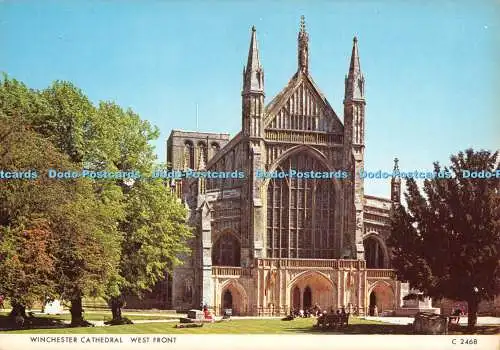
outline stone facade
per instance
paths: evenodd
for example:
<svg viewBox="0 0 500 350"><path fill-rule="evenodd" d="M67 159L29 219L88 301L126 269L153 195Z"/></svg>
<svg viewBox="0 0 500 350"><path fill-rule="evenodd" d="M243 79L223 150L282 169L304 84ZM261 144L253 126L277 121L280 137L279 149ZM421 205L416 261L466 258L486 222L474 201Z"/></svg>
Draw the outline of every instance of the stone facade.
<svg viewBox="0 0 500 350"><path fill-rule="evenodd" d="M303 20L298 35L298 68L284 89L265 105L264 70L260 61L256 30L252 28L248 60L243 72L241 131L231 139L225 134L173 131L168 141L167 160L172 168L222 172L243 171L245 178L213 178L187 179L171 183L177 194L189 209L191 226L195 227L195 237L192 242L193 256L185 257L183 265L175 269L172 281L172 304L174 308L186 310L204 303L220 314L226 308L239 315L283 314L294 308L306 308L317 304L324 309L346 307L359 314L367 314L376 308L379 313L401 307L403 285L395 279L385 242L389 232L389 214L394 202L399 202L400 182L396 179L391 184L391 200L365 195L363 179L358 175L364 165L365 137L365 81L360 64L357 38L354 38L348 74L345 79L343 123L309 73L309 38ZM257 172L290 171L313 171L323 174L345 172L348 177L334 176L330 179L276 178L261 178Z"/></svg>

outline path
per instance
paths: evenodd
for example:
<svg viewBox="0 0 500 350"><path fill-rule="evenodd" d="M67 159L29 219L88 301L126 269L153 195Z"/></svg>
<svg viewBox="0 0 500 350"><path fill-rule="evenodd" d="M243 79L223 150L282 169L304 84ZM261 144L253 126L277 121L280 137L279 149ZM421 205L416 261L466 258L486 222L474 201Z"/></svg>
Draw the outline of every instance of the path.
<svg viewBox="0 0 500 350"><path fill-rule="evenodd" d="M362 318L368 320L380 321L381 322L401 325L412 324L414 319L413 317L381 317L367 316ZM477 325L500 325L500 317L495 317L485 316L483 317L478 317L477 321ZM467 325L467 317L460 317L459 325Z"/></svg>

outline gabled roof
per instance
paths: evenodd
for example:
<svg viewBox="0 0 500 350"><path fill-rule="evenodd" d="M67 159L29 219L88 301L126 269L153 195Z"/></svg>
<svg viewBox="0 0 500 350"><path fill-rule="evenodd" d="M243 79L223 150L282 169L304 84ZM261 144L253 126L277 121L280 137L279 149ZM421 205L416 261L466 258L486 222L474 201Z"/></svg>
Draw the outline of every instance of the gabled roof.
<svg viewBox="0 0 500 350"><path fill-rule="evenodd" d="M299 86L303 83L309 85L312 91L321 102L325 109L325 114L333 119L333 121L337 128L343 129L343 125L328 101L310 75L302 72L303 71L297 71L282 90L273 98L265 108L264 117L264 123L266 127L269 124L278 111L285 105L290 97Z"/></svg>
<svg viewBox="0 0 500 350"><path fill-rule="evenodd" d="M242 138L243 134L241 131L237 134L225 145L207 162L206 167L208 169L219 160L223 157L238 144Z"/></svg>

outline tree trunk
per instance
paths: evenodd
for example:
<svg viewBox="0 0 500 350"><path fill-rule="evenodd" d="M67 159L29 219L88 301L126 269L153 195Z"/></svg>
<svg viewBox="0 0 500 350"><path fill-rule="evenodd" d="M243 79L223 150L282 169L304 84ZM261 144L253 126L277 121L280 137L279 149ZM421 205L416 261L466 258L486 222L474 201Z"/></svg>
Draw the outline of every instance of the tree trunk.
<svg viewBox="0 0 500 350"><path fill-rule="evenodd" d="M71 314L71 326L80 326L86 324L86 323L83 318L82 298L83 297L79 296L71 300L71 306L70 310Z"/></svg>
<svg viewBox="0 0 500 350"><path fill-rule="evenodd" d="M20 329L26 326L27 315L26 314L26 307L22 304L21 304L16 301L12 301L11 306L12 304L12 309L9 315L10 317L10 322L18 329Z"/></svg>
<svg viewBox="0 0 500 350"><path fill-rule="evenodd" d="M11 306L12 304L12 309L10 313L10 317L13 317L20 316L24 318L27 318L26 311L26 307L23 305L15 301L12 301Z"/></svg>
<svg viewBox="0 0 500 350"><path fill-rule="evenodd" d="M477 297L473 296L469 299L468 304L468 326L469 330L473 331L475 327L477 322L478 302Z"/></svg>
<svg viewBox="0 0 500 350"><path fill-rule="evenodd" d="M122 310L121 310L124 304L123 299L120 295L119 297L112 297L110 300L110 305L112 313L113 321L122 321Z"/></svg>

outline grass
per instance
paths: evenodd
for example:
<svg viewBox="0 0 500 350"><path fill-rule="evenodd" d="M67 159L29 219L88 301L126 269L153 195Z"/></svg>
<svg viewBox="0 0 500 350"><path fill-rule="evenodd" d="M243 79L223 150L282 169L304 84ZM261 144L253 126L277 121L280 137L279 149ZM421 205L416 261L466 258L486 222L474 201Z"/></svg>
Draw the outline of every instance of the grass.
<svg viewBox="0 0 500 350"><path fill-rule="evenodd" d="M308 332L310 333L315 322L315 319L297 319L293 321L282 321L278 319L241 319L224 322L214 323L205 323L201 328L175 328L175 323L149 323L107 327L90 327L54 329L35 329L16 331L12 333L53 333L76 334L83 334L87 333L96 334L110 333L123 334L129 333L136 334L161 333L166 334L205 334L209 333L216 334L279 334ZM352 322L359 323L378 324L380 322L357 319Z"/></svg>
<svg viewBox="0 0 500 350"><path fill-rule="evenodd" d="M326 331L312 327L317 321L313 318L296 319L292 321L283 321L279 319L239 319L216 323L205 323L201 328L175 328L176 322L164 323L148 323L103 327L82 327L70 328L64 321L70 320L70 314L60 315L37 315L33 321L33 328L20 330L5 331L1 333L50 334L413 334L411 325L399 325L384 323L379 321L367 320L355 317L350 318L350 323L347 328ZM157 315L139 315L129 312L122 315L132 320L160 320L179 319L175 314ZM87 312L84 317L90 321L99 321L111 319L111 312ZM475 334L500 334L500 324L490 326L477 326ZM459 335L469 333L465 326L454 326L449 333ZM7 321L7 312L0 312L0 326ZM148 312L140 312L144 314Z"/></svg>
<svg viewBox="0 0 500 350"><path fill-rule="evenodd" d="M282 321L278 319L246 319L233 320L226 322L204 324L204 326L199 328L185 328L183 329L175 328L175 323L150 323L105 327L53 328L55 329L31 329L16 331L8 331L4 333L27 333L32 334L36 333L53 334L175 334L413 334L411 326L389 324L376 321L371 321L353 317L350 321L350 325L346 328L334 331L324 331L314 328L315 319L298 319L291 321ZM477 328L475 334L497 334L500 330L500 326L481 326ZM465 327L458 327L449 334L468 334Z"/></svg>

